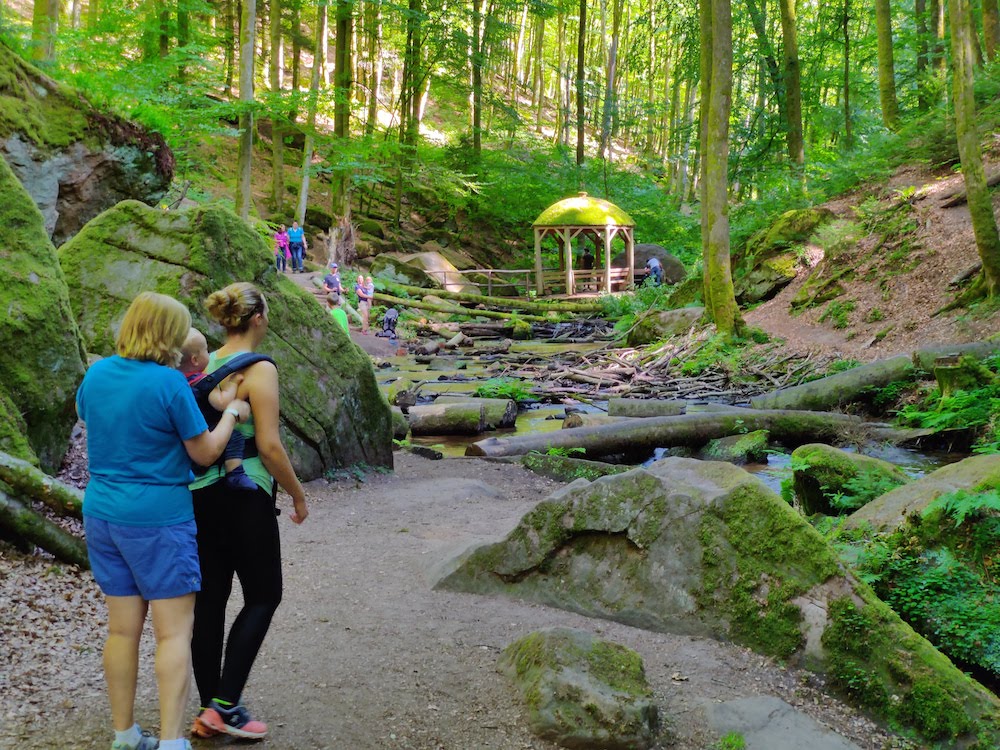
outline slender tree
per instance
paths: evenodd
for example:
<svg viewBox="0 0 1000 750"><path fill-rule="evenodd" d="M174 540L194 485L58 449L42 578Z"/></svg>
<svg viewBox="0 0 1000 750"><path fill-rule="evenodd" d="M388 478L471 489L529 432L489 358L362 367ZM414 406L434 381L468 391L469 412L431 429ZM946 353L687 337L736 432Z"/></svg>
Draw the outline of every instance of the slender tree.
<svg viewBox="0 0 1000 750"><path fill-rule="evenodd" d="M879 92L883 123L887 129L894 131L898 129L899 123L899 117L895 83L895 72L891 20L890 0L875 0L875 13L876 25Z"/></svg>
<svg viewBox="0 0 1000 750"><path fill-rule="evenodd" d="M802 119L802 96L795 0L779 0L782 33L783 63L783 77L786 100L786 134L787 150L794 172L800 176L805 161Z"/></svg>
<svg viewBox="0 0 1000 750"><path fill-rule="evenodd" d="M730 336L737 334L744 326L736 303L731 271L730 244L728 213L728 180L729 126L732 90L732 21L730 0L700 0L701 37L700 63L701 83L700 147L701 159L701 218L706 312L720 333Z"/></svg>
<svg viewBox="0 0 1000 750"><path fill-rule="evenodd" d="M478 162L481 157L482 141L482 106L483 84L482 78L483 56L482 23L482 0L473 0L471 61L472 81L472 127L473 159Z"/></svg>
<svg viewBox="0 0 1000 750"><path fill-rule="evenodd" d="M986 59L992 62L996 59L997 51L1000 46L1000 11L997 0L982 0L982 15L983 37Z"/></svg>
<svg viewBox="0 0 1000 750"><path fill-rule="evenodd" d="M1000 238L983 165L980 138L975 117L974 72L976 61L973 39L975 32L968 0L948 0L953 66L953 95L958 146L972 224L977 247L982 263L982 273L978 282L971 291L972 296L981 293L994 297L1000 292Z"/></svg>
<svg viewBox="0 0 1000 750"><path fill-rule="evenodd" d="M274 107L272 117L272 205L279 216L284 211L285 193L284 170L284 132L278 107ZM270 87L273 96L281 93L283 81L283 38L281 24L282 0L270 0L270 23L271 55L269 63Z"/></svg>
<svg viewBox="0 0 1000 750"><path fill-rule="evenodd" d="M32 20L31 49L31 56L32 60L43 62L52 62L55 58L55 46L57 35L60 4L58 0L34 0Z"/></svg>
<svg viewBox="0 0 1000 750"><path fill-rule="evenodd" d="M315 142L316 122L322 63L318 55L314 55L307 108L307 116L306 133L303 148L303 156L299 197L295 216L300 225L304 225L308 198ZM322 32L321 24L316 24L316 36L314 49L318 50L320 46L319 36ZM319 5L325 5L326 0L319 0Z"/></svg>
<svg viewBox="0 0 1000 750"><path fill-rule="evenodd" d="M587 0L580 0L579 7L579 19L577 57L576 92L576 124L577 132L576 155L576 163L579 167L583 164L585 156L584 148L585 144L585 115L586 47L586 28Z"/></svg>
<svg viewBox="0 0 1000 750"><path fill-rule="evenodd" d="M370 66L370 73L368 81L368 111L365 127L365 135L370 137L373 133L377 124L383 72L383 66L381 50L382 42L382 27L381 0L371 0L367 3L368 21L368 62Z"/></svg>
<svg viewBox="0 0 1000 750"><path fill-rule="evenodd" d="M353 44L353 0L337 0L336 11L335 66L335 111L334 132L337 137L345 139L349 137L352 90L353 82L351 56Z"/></svg>
<svg viewBox="0 0 1000 750"><path fill-rule="evenodd" d="M843 42L843 106L845 127L844 132L844 147L848 150L853 149L853 131L852 127L850 74L851 56L851 49L849 27L851 9L850 0L843 0L842 22Z"/></svg>
<svg viewBox="0 0 1000 750"><path fill-rule="evenodd" d="M239 124L240 128L237 171L236 205L239 216L244 219L249 219L251 200L251 184L252 150L255 126L253 114L254 94L254 63L255 57L256 3L251 0L246 0L243 4L241 17L240 40L240 65L239 86L240 111Z"/></svg>
<svg viewBox="0 0 1000 750"><path fill-rule="evenodd" d="M610 154L610 143L612 131L612 120L616 107L616 103L618 50L624 0L612 0L612 32L607 57L606 80L604 104L602 114L601 133L599 143L599 151L601 158L608 158Z"/></svg>

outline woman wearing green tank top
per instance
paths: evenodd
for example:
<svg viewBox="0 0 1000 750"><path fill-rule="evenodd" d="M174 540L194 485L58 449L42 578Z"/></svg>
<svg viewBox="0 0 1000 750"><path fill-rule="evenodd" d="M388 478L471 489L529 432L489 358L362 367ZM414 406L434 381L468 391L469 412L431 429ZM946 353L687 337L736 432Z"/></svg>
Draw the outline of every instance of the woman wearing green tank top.
<svg viewBox="0 0 1000 750"><path fill-rule="evenodd" d="M301 524L308 514L304 492L279 437L279 376L273 363L262 361L245 368L237 395L251 403L252 415L240 428L248 439L255 439L259 455L245 459L243 468L259 487L257 493L235 492L226 487L217 468L192 485L203 586L196 599L192 652L195 678L202 703L191 733L202 738L222 733L244 738L263 738L268 731L265 723L253 719L241 700L242 692L282 594L279 534L272 493L272 480L293 498L292 522ZM205 304L209 315L226 329L226 343L212 355L206 371L210 372L238 353L255 351L268 331L268 306L261 292L251 283L234 283L209 296ZM234 575L240 580L245 604L225 637L225 615Z"/></svg>

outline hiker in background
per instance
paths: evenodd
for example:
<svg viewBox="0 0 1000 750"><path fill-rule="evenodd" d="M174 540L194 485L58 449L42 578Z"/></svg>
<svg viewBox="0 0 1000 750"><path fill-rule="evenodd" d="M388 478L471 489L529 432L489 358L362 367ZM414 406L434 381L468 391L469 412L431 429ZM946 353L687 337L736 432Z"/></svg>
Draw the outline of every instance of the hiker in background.
<svg viewBox="0 0 1000 750"><path fill-rule="evenodd" d="M364 276L358 274L354 290L358 300L358 311L362 319L361 332L366 335L369 331L369 323L371 299L368 295Z"/></svg>
<svg viewBox="0 0 1000 750"><path fill-rule="evenodd" d="M189 479L191 463L210 464L220 456L236 423L249 416L249 405L243 400L230 401L217 426L211 433L184 378L176 368L192 321L186 307L167 295L145 292L136 297L126 312L116 339L116 355L99 360L89 368L76 395L77 412L86 425L90 477L84 496L83 512L88 554L93 574L104 595L108 612L108 631L103 662L115 735L111 750L155 750L158 741L140 729L134 718L140 642L147 611L151 611L156 642L156 673L160 706L160 749L190 750L181 728L190 688L191 660L190 646L195 597L201 582Z"/></svg>
<svg viewBox="0 0 1000 750"><path fill-rule="evenodd" d="M329 270L323 281L323 288L326 293L339 296L343 294L343 288L339 272L339 268L336 262L331 260L329 264Z"/></svg>
<svg viewBox="0 0 1000 750"><path fill-rule="evenodd" d="M645 268L647 272L646 281L652 280L653 285L660 285L663 281L663 270L661 262L655 257L650 257L645 264Z"/></svg>
<svg viewBox="0 0 1000 750"><path fill-rule="evenodd" d="M290 242L288 233L284 224L280 224L278 231L274 234L275 248L275 260L276 270L283 272L287 272L287 261L291 259Z"/></svg>
<svg viewBox="0 0 1000 750"><path fill-rule="evenodd" d="M374 304L375 287L373 279L370 275L366 277L364 287L366 296L368 301L369 313L369 321L370 319L371 308ZM369 332L370 328L366 327L366 333Z"/></svg>
<svg viewBox="0 0 1000 750"><path fill-rule="evenodd" d="M382 330L374 334L378 337L388 338L395 341L397 337L396 329L399 313L394 307L389 307L383 315L382 326Z"/></svg>
<svg viewBox="0 0 1000 750"><path fill-rule="evenodd" d="M341 306L341 299L339 295L333 294L328 294L326 298L327 306L329 312L331 316L343 329L349 336L349 325L346 311Z"/></svg>
<svg viewBox="0 0 1000 750"><path fill-rule="evenodd" d="M233 492L222 480L222 467L210 466L205 475L192 484L202 582L195 606L195 621L191 649L195 676L202 707L191 729L193 735L205 738L220 733L250 739L266 737L268 725L253 719L241 700L249 674L282 596L280 545L274 497L275 482L291 495L294 509L289 518L298 525L308 516L305 494L281 441L279 426L279 386L277 369L271 361L260 361L245 368L237 395L252 403L252 414L240 427L247 439L253 439L260 455L244 458L244 469L259 487L255 493ZM261 345L269 326L267 302L259 290L250 283L238 282L210 295L205 303L209 316L226 330L225 344L212 354L206 369L210 374L244 352L253 352ZM235 574L239 578L244 603L226 637L226 613Z"/></svg>
<svg viewBox="0 0 1000 750"><path fill-rule="evenodd" d="M299 226L298 221L293 221L292 227L287 230L292 262L293 272L300 272L304 271L304 253L307 247L303 228Z"/></svg>
<svg viewBox="0 0 1000 750"><path fill-rule="evenodd" d="M581 266L584 273L584 289L588 291L591 289L591 285L595 258L588 245L584 250L581 260Z"/></svg>
<svg viewBox="0 0 1000 750"><path fill-rule="evenodd" d="M204 370L209 361L209 355L206 338L200 331L192 327L181 349L182 357L179 367L192 389L208 375ZM255 491L257 486L244 471L242 464L246 441L242 434L237 430L233 430L222 456L225 471L225 482L230 489L238 490ZM209 426L217 422L217 416L224 411L235 398L238 386L242 381L242 375L236 374L211 390L207 398L207 404L197 400L199 407ZM199 474L200 466L195 472Z"/></svg>

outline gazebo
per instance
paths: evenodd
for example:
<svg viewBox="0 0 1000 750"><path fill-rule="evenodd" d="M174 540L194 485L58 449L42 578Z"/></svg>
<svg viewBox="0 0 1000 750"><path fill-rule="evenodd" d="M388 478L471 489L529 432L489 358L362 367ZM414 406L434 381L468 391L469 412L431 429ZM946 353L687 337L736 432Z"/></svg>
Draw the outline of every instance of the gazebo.
<svg viewBox="0 0 1000 750"><path fill-rule="evenodd" d="M602 242L598 247L603 257L603 290L610 293L612 286L611 261L611 245L615 237L621 236L625 241L627 253L627 284L634 284L634 221L627 213L608 201L588 196L584 191L575 196L561 200L546 209L533 223L535 246L535 273L536 293L541 297L544 292L541 247L542 240L550 235L562 244L562 262L565 272L566 294L575 294L574 263L571 240L582 235L589 235Z"/></svg>

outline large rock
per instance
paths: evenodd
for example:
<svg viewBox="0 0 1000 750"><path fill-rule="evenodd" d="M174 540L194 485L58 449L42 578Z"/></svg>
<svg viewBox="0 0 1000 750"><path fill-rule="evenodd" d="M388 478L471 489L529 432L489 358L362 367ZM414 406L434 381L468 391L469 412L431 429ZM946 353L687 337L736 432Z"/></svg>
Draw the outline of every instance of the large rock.
<svg viewBox="0 0 1000 750"><path fill-rule="evenodd" d="M371 272L373 276L397 283L429 289L441 287L436 281L422 269L407 263L399 256L394 253L380 253L373 259L371 266Z"/></svg>
<svg viewBox="0 0 1000 750"><path fill-rule="evenodd" d="M737 299L743 305L770 299L795 279L799 269L799 260L795 249L809 238L818 227L832 219L835 215L827 208L807 208L787 211L770 226L759 231L749 239L743 251L734 255L734 283Z"/></svg>
<svg viewBox="0 0 1000 750"><path fill-rule="evenodd" d="M676 309L660 311L656 310L649 311L640 315L627 335L627 345L634 347L643 346L672 336L686 334L702 317L704 313L704 307L685 307Z"/></svg>
<svg viewBox="0 0 1000 750"><path fill-rule="evenodd" d="M51 79L0 44L0 151L43 214L45 230L57 246L74 234L89 220L121 200L132 198L155 204L165 193L173 176L174 159L162 136L114 116L99 113L77 93Z"/></svg>
<svg viewBox="0 0 1000 750"><path fill-rule="evenodd" d="M49 473L57 471L68 444L70 432L76 420L75 393L85 371L86 354L70 305L68 288L54 248L44 228L42 216L5 161L0 157L0 226L4 226L3 282L0 286L0 377L0 450L40 465Z"/></svg>
<svg viewBox="0 0 1000 750"><path fill-rule="evenodd" d="M434 281L434 285L451 292L466 293L479 293L478 288L469 282L452 262L439 252L423 252L402 256L401 260L410 266L424 271Z"/></svg>
<svg viewBox="0 0 1000 750"><path fill-rule="evenodd" d="M805 514L811 515L815 513L834 514L851 512L861 507L878 496L907 483L910 479L900 468L889 462L876 458L847 452L826 444L815 443L798 446L791 455L793 471L793 488Z"/></svg>
<svg viewBox="0 0 1000 750"><path fill-rule="evenodd" d="M634 246L633 265L637 277L645 274L645 264L650 258L655 257L659 259L663 268L665 284L678 284L686 278L687 272L682 262L665 248L657 244L651 243L641 243ZM627 268L627 253L620 253L612 258L612 268Z"/></svg>
<svg viewBox="0 0 1000 750"><path fill-rule="evenodd" d="M78 235L60 249L60 259L67 276L73 308L90 352L112 354L114 338L128 304L140 291L151 290L172 295L185 304L213 347L222 343L224 331L204 315L203 301L211 292L237 280L250 280L261 288L269 302L270 331L260 350L276 359L282 386L282 435L300 477L313 479L329 468L364 462L370 465L391 465L392 421L388 405L379 392L370 360L308 293L274 271L270 243L227 209L214 206L167 213L133 201L122 203L91 221Z"/></svg>
<svg viewBox="0 0 1000 750"><path fill-rule="evenodd" d="M1000 740L1000 700L961 672L903 622L862 583L846 572L822 537L791 507L750 474L729 464L670 457L643 468L589 482L577 479L537 505L504 540L466 552L439 580L438 587L481 593L501 593L649 629L734 640L759 652L825 673L831 686L883 718L912 726L946 725L945 717L956 713L980 720L991 743ZM922 712L930 721L913 719Z"/></svg>
<svg viewBox="0 0 1000 750"><path fill-rule="evenodd" d="M973 492L1000 488L1000 454L974 456L959 462L947 465L917 480L882 495L849 516L844 524L848 528L858 528L869 525L876 531L891 531L901 527L910 515L920 515L927 506L941 495L961 490Z"/></svg>
<svg viewBox="0 0 1000 750"><path fill-rule="evenodd" d="M499 669L511 679L518 688L529 712L529 725L536 735L565 747L580 750L644 750L653 744L659 729L659 714L639 655L626 647L596 638L586 631L564 628L548 628L531 633L508 646L499 660Z"/></svg>

